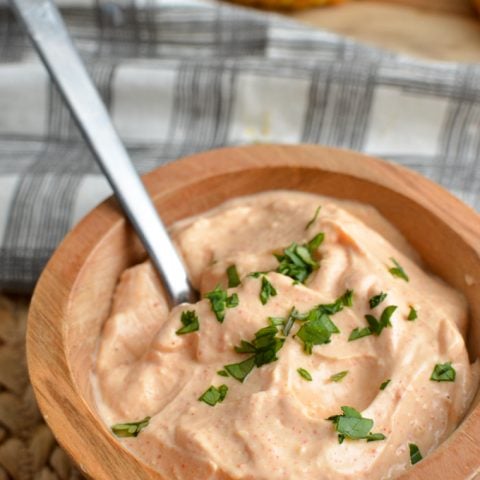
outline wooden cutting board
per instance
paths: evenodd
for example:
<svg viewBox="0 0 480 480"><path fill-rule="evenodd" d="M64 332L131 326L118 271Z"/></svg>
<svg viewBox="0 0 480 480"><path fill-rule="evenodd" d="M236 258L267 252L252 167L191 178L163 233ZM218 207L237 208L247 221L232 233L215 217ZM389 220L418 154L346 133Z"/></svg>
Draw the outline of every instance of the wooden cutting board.
<svg viewBox="0 0 480 480"><path fill-rule="evenodd" d="M340 33L371 44L420 57L438 60L473 62L480 62L480 20L471 0L359 0L332 7L311 9L292 13L292 16L306 23Z"/></svg>

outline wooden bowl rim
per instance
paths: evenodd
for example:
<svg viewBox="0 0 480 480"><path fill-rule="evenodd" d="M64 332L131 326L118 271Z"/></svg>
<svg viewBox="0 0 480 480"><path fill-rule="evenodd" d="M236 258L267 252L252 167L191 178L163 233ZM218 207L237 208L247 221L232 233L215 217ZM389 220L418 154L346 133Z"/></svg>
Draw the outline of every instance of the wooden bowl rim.
<svg viewBox="0 0 480 480"><path fill-rule="evenodd" d="M98 426L97 434L103 444L110 443L121 458L127 457L130 465L137 464L140 479L161 479L160 474L119 445L100 421L80 393L73 377L65 351L63 321L68 313L70 294L76 287L76 280L87 260L104 238L125 224L125 218L114 200L110 198L91 211L66 237L53 255L41 276L33 296L29 314L27 333L27 358L30 377L40 409L59 442L87 475L97 479L95 465L81 462L87 457L75 448L76 441L88 450L90 444L80 441L85 432L65 429L65 421L60 413L63 406L44 385L42 368L37 360L42 355L53 371L66 373L67 379L61 387L68 393L73 405L68 406L74 413L83 416ZM222 174L233 174L240 171L268 168L289 167L295 175L295 170L306 168L352 176L389 189L413 201L458 231L465 244L472 248L476 256L480 258L480 216L472 209L441 187L417 173L392 163L352 151L314 145L287 146L283 145L256 145L224 148L195 154L160 167L143 177L146 186L155 201L176 190ZM465 455L465 470L459 473L458 480L470 478L480 471L480 405L477 405L451 436L423 461L403 475L401 479L418 480L433 479L432 465L436 465L435 472L440 472L450 463L448 450L453 442L463 442L471 448ZM74 238L84 236L84 246L73 263L70 276L62 279L62 288L51 291L49 285L57 264L71 261L70 247ZM61 339L62 352L47 348L48 357L37 342L35 332L41 332L52 327L45 320L49 318L56 318L51 334ZM432 198L425 197L421 190L422 185L432 191ZM254 153L268 154L268 159L262 158L261 162L254 159ZM371 180L372 170L381 176L382 183ZM459 224L458 211L467 221ZM45 309L40 305L55 305L55 308ZM101 456L97 452L89 451L94 456ZM437 196L441 197L441 202L435 202ZM465 222L471 227L465 230ZM47 297L50 302L41 302ZM298 156L299 149L304 152Z"/></svg>

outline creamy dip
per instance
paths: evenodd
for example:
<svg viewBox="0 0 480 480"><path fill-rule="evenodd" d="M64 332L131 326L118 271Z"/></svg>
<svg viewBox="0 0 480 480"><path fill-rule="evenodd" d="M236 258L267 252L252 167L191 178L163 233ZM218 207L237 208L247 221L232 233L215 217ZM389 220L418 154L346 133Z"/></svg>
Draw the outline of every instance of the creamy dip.
<svg viewBox="0 0 480 480"><path fill-rule="evenodd" d="M419 259L400 234L372 207L297 192L273 191L231 201L203 215L175 225L171 231L188 267L192 283L203 295L220 285L228 299L222 324L218 306L208 298L168 310L162 288L149 261L125 270L114 293L112 310L101 335L93 380L99 412L108 426L150 418L139 427L138 436L118 440L169 479L187 480L266 479L270 480L393 479L405 471L415 459L415 445L424 458L456 428L470 405L478 384L478 364L470 364L464 340L467 324L467 306L463 296L423 269ZM344 432L356 421L342 414L341 407L352 407L367 423L368 432L352 438ZM295 251L305 260L296 273L309 273L303 284L288 275L296 271L285 252L292 243L305 246ZM275 327L269 338L279 348L264 355L254 335L272 323ZM237 368L224 368L250 359L261 366L253 366L241 383ZM242 283L228 290L227 268L234 266ZM285 327L293 306L296 310ZM244 354L233 347L243 345Z"/></svg>

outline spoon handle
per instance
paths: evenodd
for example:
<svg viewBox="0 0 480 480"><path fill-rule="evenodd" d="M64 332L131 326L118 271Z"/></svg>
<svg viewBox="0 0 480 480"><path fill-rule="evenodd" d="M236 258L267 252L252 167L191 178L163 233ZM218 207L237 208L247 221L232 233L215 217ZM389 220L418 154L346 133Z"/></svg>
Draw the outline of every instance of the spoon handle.
<svg viewBox="0 0 480 480"><path fill-rule="evenodd" d="M185 267L151 201L111 121L107 111L73 44L58 10L51 0L11 0L14 11L21 20L42 60L72 113L81 131L114 191L116 196L144 245L152 261L156 267L173 304L194 300L195 295L189 283Z"/></svg>

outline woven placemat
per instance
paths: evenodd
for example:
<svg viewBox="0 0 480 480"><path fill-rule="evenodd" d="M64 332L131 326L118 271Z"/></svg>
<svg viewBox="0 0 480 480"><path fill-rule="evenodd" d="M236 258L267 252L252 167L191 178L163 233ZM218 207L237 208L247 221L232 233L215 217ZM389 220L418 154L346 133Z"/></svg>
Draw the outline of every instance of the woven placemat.
<svg viewBox="0 0 480 480"><path fill-rule="evenodd" d="M25 354L25 333L29 299L24 297L6 297L0 295L0 480L8 479L19 480L78 480L83 478L73 466L68 457L56 442L51 432L43 420L36 403L28 377Z"/></svg>

